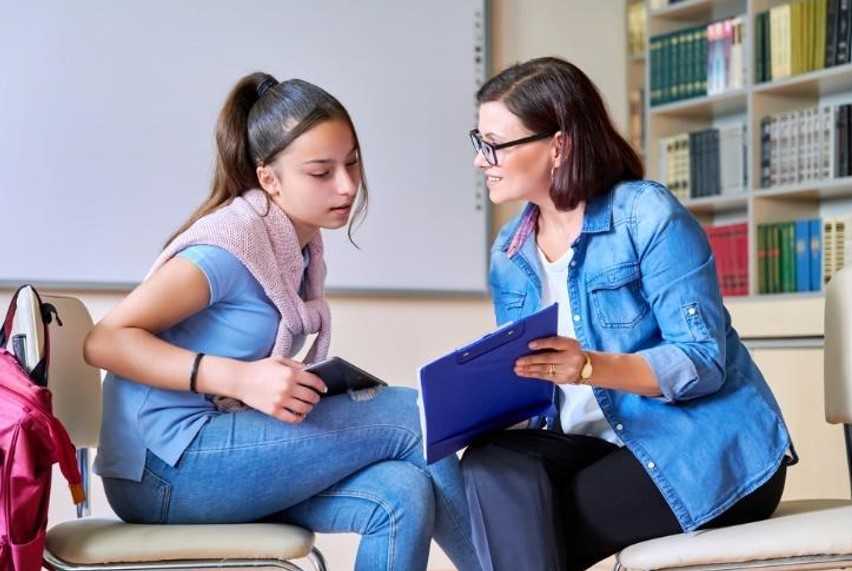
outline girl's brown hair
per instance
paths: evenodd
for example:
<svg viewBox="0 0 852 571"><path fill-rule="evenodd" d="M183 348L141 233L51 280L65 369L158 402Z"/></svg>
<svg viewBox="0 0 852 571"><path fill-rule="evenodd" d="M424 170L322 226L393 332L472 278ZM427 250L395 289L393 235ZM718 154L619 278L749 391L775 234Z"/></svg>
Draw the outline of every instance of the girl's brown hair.
<svg viewBox="0 0 852 571"><path fill-rule="evenodd" d="M352 131L361 171L361 185L354 214L347 230L351 242L354 222L363 220L367 206L367 190L363 167L363 158L354 125L347 111L337 99L316 85L296 78L278 83L270 74L255 72L240 79L230 92L219 114L216 130L216 162L210 195L180 228L169 238L168 243L202 217L227 204L248 190L260 187L256 172L258 166L269 163L295 139L320 122L335 119L346 121Z"/></svg>

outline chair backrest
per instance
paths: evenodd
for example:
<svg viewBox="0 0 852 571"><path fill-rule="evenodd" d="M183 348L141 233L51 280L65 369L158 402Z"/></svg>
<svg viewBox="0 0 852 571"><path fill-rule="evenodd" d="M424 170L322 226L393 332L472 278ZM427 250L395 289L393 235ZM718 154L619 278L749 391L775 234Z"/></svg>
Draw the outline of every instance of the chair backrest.
<svg viewBox="0 0 852 571"><path fill-rule="evenodd" d="M48 387L53 395L53 409L55 415L62 423L77 448L97 448L101 416L101 381L99 371L86 364L83 358L83 343L94 322L81 300L71 297L52 295L41 295L42 302L55 306L62 325L54 318L48 326L51 343L50 365L48 371ZM36 362L40 357L43 325L35 296L23 289L18 303L19 311L13 326L13 332L23 332L28 340L35 340L33 347L26 353L28 357L35 356Z"/></svg>
<svg viewBox="0 0 852 571"><path fill-rule="evenodd" d="M826 287L825 298L825 311L824 330L825 334L824 353L825 412L826 421L835 424L841 423L848 424L852 423L852 267L848 266L834 274Z"/></svg>

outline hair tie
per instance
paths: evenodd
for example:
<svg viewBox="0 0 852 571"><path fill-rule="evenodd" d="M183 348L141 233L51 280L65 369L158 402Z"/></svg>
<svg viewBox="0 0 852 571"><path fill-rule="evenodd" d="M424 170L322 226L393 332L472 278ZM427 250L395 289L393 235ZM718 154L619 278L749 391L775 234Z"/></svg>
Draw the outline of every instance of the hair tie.
<svg viewBox="0 0 852 571"><path fill-rule="evenodd" d="M279 83L273 76L268 76L264 81L259 84L257 88L257 92L258 98L262 98L267 91Z"/></svg>

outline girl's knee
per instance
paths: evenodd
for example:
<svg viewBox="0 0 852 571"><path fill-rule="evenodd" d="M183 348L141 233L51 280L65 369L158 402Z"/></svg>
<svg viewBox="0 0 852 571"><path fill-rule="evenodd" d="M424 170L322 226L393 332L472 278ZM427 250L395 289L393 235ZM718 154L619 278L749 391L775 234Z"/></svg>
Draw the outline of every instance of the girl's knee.
<svg viewBox="0 0 852 571"><path fill-rule="evenodd" d="M421 529L430 533L434 522L435 502L432 482L428 475L421 470L405 462L385 462L383 480L380 497L376 499L377 507L374 523L396 527L401 526L408 528Z"/></svg>

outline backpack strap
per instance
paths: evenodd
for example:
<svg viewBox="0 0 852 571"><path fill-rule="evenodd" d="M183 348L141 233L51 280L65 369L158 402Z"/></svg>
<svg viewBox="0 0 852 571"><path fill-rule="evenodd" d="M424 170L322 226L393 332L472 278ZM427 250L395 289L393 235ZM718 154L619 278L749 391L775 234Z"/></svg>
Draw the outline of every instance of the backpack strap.
<svg viewBox="0 0 852 571"><path fill-rule="evenodd" d="M43 302L37 290L29 284L25 284L17 289L9 305L0 334L0 346L4 346L11 335L14 320L17 310L17 300L20 293L25 287L31 287L37 301L41 320L44 325L43 357L32 370L29 374L33 381L42 386L47 386L47 380L50 358L50 335L48 326L55 317L59 326L62 326L62 322L55 307L51 304Z"/></svg>

